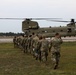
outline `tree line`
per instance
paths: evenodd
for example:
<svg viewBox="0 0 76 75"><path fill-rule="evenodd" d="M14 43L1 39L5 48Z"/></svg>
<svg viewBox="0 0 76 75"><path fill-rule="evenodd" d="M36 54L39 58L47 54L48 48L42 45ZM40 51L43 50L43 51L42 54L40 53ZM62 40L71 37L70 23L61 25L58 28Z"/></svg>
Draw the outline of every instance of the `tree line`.
<svg viewBox="0 0 76 75"><path fill-rule="evenodd" d="M8 32L4 33L2 32L1 31L0 36L18 36L24 34L22 33L18 33Z"/></svg>

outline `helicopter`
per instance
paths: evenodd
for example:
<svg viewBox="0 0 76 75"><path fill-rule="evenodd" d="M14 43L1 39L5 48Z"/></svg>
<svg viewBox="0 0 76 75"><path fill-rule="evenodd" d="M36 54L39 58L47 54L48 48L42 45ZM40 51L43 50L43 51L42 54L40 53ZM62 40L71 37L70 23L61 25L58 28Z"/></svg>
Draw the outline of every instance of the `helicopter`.
<svg viewBox="0 0 76 75"><path fill-rule="evenodd" d="M71 19L71 21L66 21L56 20L61 18L0 18L1 19L14 20L23 20L22 23L22 31L25 33L23 34L30 35L33 33L40 35L45 35L47 37L52 37L56 34L54 33L61 33L59 34L63 37L70 36L76 36L76 23L75 25L76 21L75 23L74 19ZM51 27L45 27L41 28L38 23L37 21L33 21L35 20L45 20L49 21L58 22L70 22L65 26L53 27L49 26Z"/></svg>
<svg viewBox="0 0 76 75"><path fill-rule="evenodd" d="M43 28L45 27L41 28L40 28L39 24L37 23L39 22L33 21L30 19L26 19L26 20L22 22L22 31L26 34L30 34L34 32L35 33L41 35L45 35L47 37L52 37L56 34L54 33L61 33L59 34L63 37L70 36L75 36L76 34L76 23L75 25L76 21L75 23L74 19L71 19L71 21L65 21L53 20L49 20L47 21L61 22L71 22L69 23L65 26L53 27L50 26L50 27Z"/></svg>

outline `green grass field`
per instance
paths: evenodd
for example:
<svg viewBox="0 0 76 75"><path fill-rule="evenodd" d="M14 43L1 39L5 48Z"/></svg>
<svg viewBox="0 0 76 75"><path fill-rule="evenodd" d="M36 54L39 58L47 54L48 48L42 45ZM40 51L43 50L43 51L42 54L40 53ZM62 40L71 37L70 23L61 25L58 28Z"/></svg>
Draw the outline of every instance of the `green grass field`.
<svg viewBox="0 0 76 75"><path fill-rule="evenodd" d="M33 58L33 56L29 54L24 54L22 50L17 48L14 48L12 43L4 43L0 44L0 75L76 75L76 71L75 73L76 69L76 42L66 42L68 43L63 43L61 49L61 57L59 67L57 70L53 70L51 62L50 52L49 54L47 64L46 66L41 63Z"/></svg>

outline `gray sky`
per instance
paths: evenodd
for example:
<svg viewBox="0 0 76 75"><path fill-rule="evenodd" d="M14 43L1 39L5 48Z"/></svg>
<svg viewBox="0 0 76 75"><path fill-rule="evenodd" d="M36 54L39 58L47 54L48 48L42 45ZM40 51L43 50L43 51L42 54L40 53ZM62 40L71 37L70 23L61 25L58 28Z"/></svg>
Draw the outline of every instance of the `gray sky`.
<svg viewBox="0 0 76 75"><path fill-rule="evenodd" d="M76 19L76 0L0 0L0 17L4 17L2 18L6 17L11 18L11 17L16 18L14 17L19 18L31 18L35 17L34 18L40 17L44 18L42 17L47 18L45 17L52 18L62 18L62 20L70 20L72 18ZM22 27L21 29L22 25L22 20L0 20L0 32L22 32ZM46 26L44 27L55 26L66 25L66 23L59 23L44 21L38 21L38 22L41 27Z"/></svg>

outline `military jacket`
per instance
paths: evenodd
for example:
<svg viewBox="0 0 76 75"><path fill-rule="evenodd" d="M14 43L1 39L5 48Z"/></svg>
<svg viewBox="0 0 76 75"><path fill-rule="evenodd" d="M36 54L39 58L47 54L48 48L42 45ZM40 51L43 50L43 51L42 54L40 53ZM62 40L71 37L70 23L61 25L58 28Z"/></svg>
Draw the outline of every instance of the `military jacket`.
<svg viewBox="0 0 76 75"><path fill-rule="evenodd" d="M50 42L51 46L51 51L56 52L60 52L60 48L63 41L62 40L62 39L54 37L53 37Z"/></svg>

